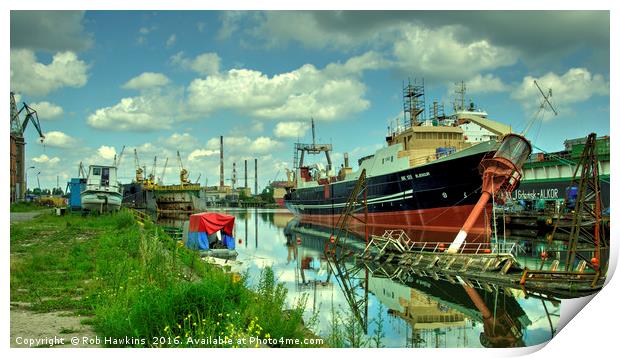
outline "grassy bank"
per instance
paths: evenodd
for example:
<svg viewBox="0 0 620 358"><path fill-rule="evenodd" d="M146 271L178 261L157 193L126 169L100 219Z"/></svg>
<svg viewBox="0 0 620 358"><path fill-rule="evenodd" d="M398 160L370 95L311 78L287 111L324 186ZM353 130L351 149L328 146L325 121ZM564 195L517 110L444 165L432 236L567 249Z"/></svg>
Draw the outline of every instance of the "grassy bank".
<svg viewBox="0 0 620 358"><path fill-rule="evenodd" d="M202 347L251 345L235 339L254 337L270 340L269 346L304 346L303 341L310 334L302 322L303 302L299 302L293 307L285 307L286 288L275 282L273 272L269 269L264 270L257 286L252 289L246 287L244 278L229 274L217 267L206 264L193 252L181 247L154 225L148 223L143 227L137 224L128 212L121 213L97 217L64 216L60 217L45 215L28 222L11 224L11 302L28 302L30 309L37 311L70 310L77 314L88 315L98 336L112 338L106 345L119 346L196 346ZM225 342L206 339L215 337L225 338Z"/></svg>

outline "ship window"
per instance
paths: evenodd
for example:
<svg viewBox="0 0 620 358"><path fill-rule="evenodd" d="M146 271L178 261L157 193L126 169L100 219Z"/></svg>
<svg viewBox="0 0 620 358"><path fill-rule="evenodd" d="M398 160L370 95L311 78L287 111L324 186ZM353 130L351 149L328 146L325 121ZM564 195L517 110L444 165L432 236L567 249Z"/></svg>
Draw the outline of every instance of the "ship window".
<svg viewBox="0 0 620 358"><path fill-rule="evenodd" d="M99 176L101 173L101 168L95 167L97 168L93 168L93 175Z"/></svg>
<svg viewBox="0 0 620 358"><path fill-rule="evenodd" d="M391 162L393 162L393 156L391 156L390 159Z"/></svg>

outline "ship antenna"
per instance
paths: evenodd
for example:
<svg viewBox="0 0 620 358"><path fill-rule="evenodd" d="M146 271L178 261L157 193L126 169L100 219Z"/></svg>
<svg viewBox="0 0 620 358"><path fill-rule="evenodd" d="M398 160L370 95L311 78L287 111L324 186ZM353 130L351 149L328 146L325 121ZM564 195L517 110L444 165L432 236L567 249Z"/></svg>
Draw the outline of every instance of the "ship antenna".
<svg viewBox="0 0 620 358"><path fill-rule="evenodd" d="M314 119L311 117L312 136L312 144L315 145L315 128Z"/></svg>

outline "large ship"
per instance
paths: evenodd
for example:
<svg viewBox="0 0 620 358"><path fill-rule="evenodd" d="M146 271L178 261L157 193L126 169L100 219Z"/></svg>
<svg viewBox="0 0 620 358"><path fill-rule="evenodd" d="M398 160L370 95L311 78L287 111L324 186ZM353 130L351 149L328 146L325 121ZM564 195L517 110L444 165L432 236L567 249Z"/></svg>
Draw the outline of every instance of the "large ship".
<svg viewBox="0 0 620 358"><path fill-rule="evenodd" d="M335 226L362 171L366 173L366 198L367 214L359 212L355 215L367 218L366 224L371 234L381 235L385 229L396 228L415 231L458 232L480 197L482 181L479 165L482 160L494 154L502 137L512 131L509 126L489 119L486 112L476 108L473 103L465 106L465 87L463 83L458 91L461 100L455 102L453 115L444 115L442 106L435 101L430 108L429 118L425 118L424 83L409 82L403 89L404 105L403 122L389 127L386 137L386 146L369 155L358 160L359 168L355 173L349 165L348 157L345 153L344 163L336 175L330 159L331 144L315 144L313 123L313 144L295 143L294 169L289 177L290 185L284 201L287 208L302 220L330 227ZM473 241L488 234L491 211L488 203L486 213L477 219L472 228L470 240ZM304 162L305 154L325 154L327 161L326 168L319 163L309 165ZM366 225L353 222L353 230L363 230Z"/></svg>

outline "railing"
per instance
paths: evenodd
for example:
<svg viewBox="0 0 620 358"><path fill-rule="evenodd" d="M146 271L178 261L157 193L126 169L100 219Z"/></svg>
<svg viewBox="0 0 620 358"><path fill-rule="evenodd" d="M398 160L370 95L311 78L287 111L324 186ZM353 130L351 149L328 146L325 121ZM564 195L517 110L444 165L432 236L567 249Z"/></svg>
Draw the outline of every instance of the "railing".
<svg viewBox="0 0 620 358"><path fill-rule="evenodd" d="M402 253L414 251L436 253L442 253L446 251L450 243L442 242L418 242L410 239L404 230L386 230L382 236L372 236L371 239L364 252L365 255L370 247L375 247L381 253L388 251L393 251ZM519 247L518 243L510 242L501 243L479 242L464 242L459 249L457 254L515 254Z"/></svg>

